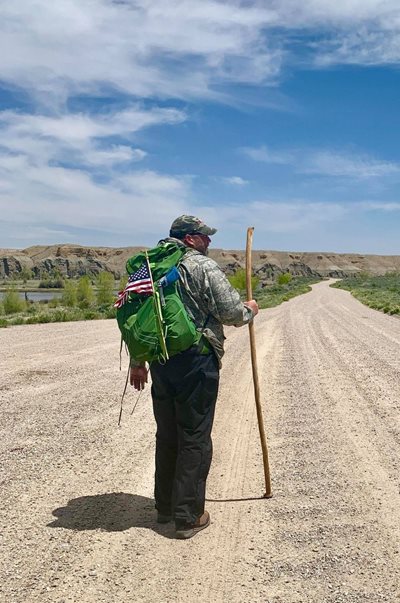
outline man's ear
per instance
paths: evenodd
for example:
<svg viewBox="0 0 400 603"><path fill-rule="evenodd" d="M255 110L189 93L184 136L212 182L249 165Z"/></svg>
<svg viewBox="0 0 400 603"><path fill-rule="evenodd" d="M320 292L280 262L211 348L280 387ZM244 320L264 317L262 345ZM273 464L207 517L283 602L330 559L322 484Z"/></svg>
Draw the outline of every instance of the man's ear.
<svg viewBox="0 0 400 603"><path fill-rule="evenodd" d="M190 247L193 247L194 245L194 241L192 235L188 234L187 233L183 239L183 243L186 245Z"/></svg>

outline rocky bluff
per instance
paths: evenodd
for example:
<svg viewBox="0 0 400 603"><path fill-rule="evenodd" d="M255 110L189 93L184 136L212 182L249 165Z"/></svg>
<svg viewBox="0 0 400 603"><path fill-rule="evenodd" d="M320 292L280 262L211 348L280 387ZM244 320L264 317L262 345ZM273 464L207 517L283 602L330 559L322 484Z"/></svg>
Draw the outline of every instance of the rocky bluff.
<svg viewBox="0 0 400 603"><path fill-rule="evenodd" d="M112 248L106 247L87 247L76 245L63 244L48 246L34 246L22 250L0 249L0 278L11 278L26 268L30 269L37 278L50 274L56 270L65 276L74 277L86 274L94 275L102 271L109 271L118 279L125 271L125 264L128 258L142 249L138 247ZM288 271L295 276L342 277L365 271L374 274L382 274L393 271L400 271L400 256L350 254L298 252L263 251L255 250L253 254L253 269L262 281L269 281L278 274ZM245 266L245 251L211 249L210 254L227 274L233 274L237 269Z"/></svg>

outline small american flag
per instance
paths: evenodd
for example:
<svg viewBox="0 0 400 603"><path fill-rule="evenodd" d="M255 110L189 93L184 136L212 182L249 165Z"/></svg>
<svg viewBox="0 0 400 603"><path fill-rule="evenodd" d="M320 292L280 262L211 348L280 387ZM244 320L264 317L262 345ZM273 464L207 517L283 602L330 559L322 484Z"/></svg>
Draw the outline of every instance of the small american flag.
<svg viewBox="0 0 400 603"><path fill-rule="evenodd" d="M152 280L147 263L143 263L141 267L135 272L130 275L126 286L123 291L119 292L118 297L113 307L120 308L127 300L130 292L142 294L152 294L153 292Z"/></svg>

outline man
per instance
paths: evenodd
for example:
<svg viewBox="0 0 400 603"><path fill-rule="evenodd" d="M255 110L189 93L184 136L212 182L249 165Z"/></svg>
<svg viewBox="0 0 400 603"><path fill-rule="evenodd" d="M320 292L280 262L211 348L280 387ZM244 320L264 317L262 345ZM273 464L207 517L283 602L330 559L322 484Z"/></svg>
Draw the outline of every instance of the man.
<svg viewBox="0 0 400 603"><path fill-rule="evenodd" d="M170 236L166 239L186 248L185 254L179 265L181 297L187 311L194 322L199 333L199 343L172 357L164 365L153 361L150 366L154 415L157 423L156 446L155 500L159 523L166 523L174 518L176 529L176 537L182 539L190 538L211 523L209 513L204 509L205 501L206 481L212 460L212 448L211 433L218 390L219 376L224 341L223 324L241 326L251 321L258 312L258 306L255 299L242 304L239 294L231 285L217 264L207 256L210 238L216 231L194 216L182 215L171 224ZM138 390L142 389L147 381L147 368L131 359L130 383Z"/></svg>

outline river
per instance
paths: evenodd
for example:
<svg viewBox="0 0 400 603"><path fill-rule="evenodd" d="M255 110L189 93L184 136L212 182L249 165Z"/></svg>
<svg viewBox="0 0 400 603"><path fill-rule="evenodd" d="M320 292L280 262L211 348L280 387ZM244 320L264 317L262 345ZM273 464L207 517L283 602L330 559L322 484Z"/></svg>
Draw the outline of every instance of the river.
<svg viewBox="0 0 400 603"><path fill-rule="evenodd" d="M36 302L45 302L49 301L53 299L60 299L62 295L62 291L19 291L19 295L21 299L26 299L26 296L29 301ZM4 296L5 292L0 290L0 300L2 300Z"/></svg>

